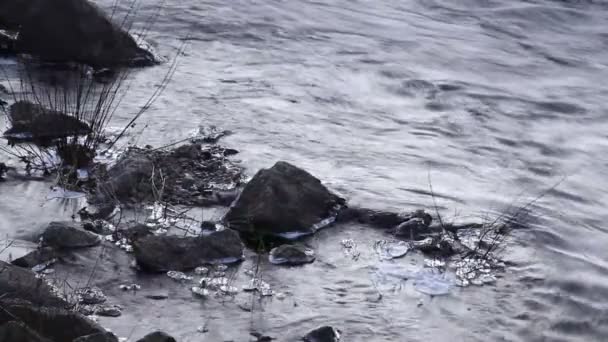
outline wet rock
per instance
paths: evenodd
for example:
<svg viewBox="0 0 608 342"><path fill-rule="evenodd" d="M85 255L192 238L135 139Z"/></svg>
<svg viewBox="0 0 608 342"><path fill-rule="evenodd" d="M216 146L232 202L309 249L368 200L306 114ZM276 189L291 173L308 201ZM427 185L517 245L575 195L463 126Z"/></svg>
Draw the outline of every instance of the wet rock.
<svg viewBox="0 0 608 342"><path fill-rule="evenodd" d="M243 233L257 235L288 235L294 233L311 234L317 229L320 222L333 216L337 208L344 203L343 199L331 193L320 181L304 170L285 162L278 162L269 169L260 170L246 186L237 200L230 209L224 219L230 227Z"/></svg>
<svg viewBox="0 0 608 342"><path fill-rule="evenodd" d="M302 246L292 245L282 245L272 249L269 254L269 261L274 264L299 265L313 262L315 259L315 254L313 250Z"/></svg>
<svg viewBox="0 0 608 342"><path fill-rule="evenodd" d="M336 219L339 222L346 222L355 221L363 224L367 224L378 228L389 229L398 225L409 218L407 215L402 213L386 212L363 208L346 208L341 210Z"/></svg>
<svg viewBox="0 0 608 342"><path fill-rule="evenodd" d="M182 271L194 269L202 264L235 262L243 259L243 245L237 233L227 229L202 236L196 237L161 236L150 236L142 238L133 243L135 257L139 266L148 271L163 272L175 270Z"/></svg>
<svg viewBox="0 0 608 342"><path fill-rule="evenodd" d="M122 308L120 306L116 305L101 305L96 308L95 313L96 314L100 316L109 317L117 317L121 316L122 312Z"/></svg>
<svg viewBox="0 0 608 342"><path fill-rule="evenodd" d="M2 306L4 310L0 315L0 321L2 322L16 319L23 322L42 336L54 341L72 341L77 338L82 336L106 332L102 327L80 314L58 308L41 307L22 302L16 303L6 302L2 302Z"/></svg>
<svg viewBox="0 0 608 342"><path fill-rule="evenodd" d="M304 341L309 342L336 342L340 340L341 333L339 330L329 326L323 326L312 331L307 334L303 339Z"/></svg>
<svg viewBox="0 0 608 342"><path fill-rule="evenodd" d="M35 273L29 270L0 261L0 293L11 299L22 299L30 302L36 305L42 305L56 307L64 307L68 304L56 295L53 290L43 279L37 278Z"/></svg>
<svg viewBox="0 0 608 342"><path fill-rule="evenodd" d="M386 229L393 229L403 223L415 218L420 219L426 227L430 226L432 219L431 215L422 210L418 210L411 213L402 213L382 211L364 208L349 207L341 209L336 219L337 222L353 222L353 221L379 228Z"/></svg>
<svg viewBox="0 0 608 342"><path fill-rule="evenodd" d="M154 164L151 158L150 158L142 152L134 151L130 151L122 158L109 170L104 181L99 183L95 200L100 203L106 203L111 202L116 199L122 202L126 202L130 200L139 201L149 200L153 190L152 184L150 181L154 171ZM157 178L158 184L162 184L160 178Z"/></svg>
<svg viewBox="0 0 608 342"><path fill-rule="evenodd" d="M113 233L113 231L109 229L107 225L101 220L97 220L95 221L86 221L82 223L82 227L86 230L96 234L103 235L109 235Z"/></svg>
<svg viewBox="0 0 608 342"><path fill-rule="evenodd" d="M107 299L102 290L97 287L88 287L86 288L80 289L76 291L79 299L79 303L84 304L97 304L104 303Z"/></svg>
<svg viewBox="0 0 608 342"><path fill-rule="evenodd" d="M394 229L393 233L397 236L412 240L416 240L420 238L423 234L428 233L429 226L425 224L424 220L416 217L417 218L412 218L400 224Z"/></svg>
<svg viewBox="0 0 608 342"><path fill-rule="evenodd" d="M98 236L79 227L79 225L73 222L51 222L42 234L41 237L45 246L50 246L59 249L65 249L89 247L100 244L101 240Z"/></svg>
<svg viewBox="0 0 608 342"><path fill-rule="evenodd" d="M90 130L89 126L85 123L72 116L68 115L49 109L45 108L40 105L25 101L19 101L10 106L8 118L12 126L5 132L3 136L14 142L28 141L33 141L42 144L48 144L52 139L89 134Z"/></svg>
<svg viewBox="0 0 608 342"><path fill-rule="evenodd" d="M115 199L121 202L156 202L155 189L163 188L163 202L179 205L205 206L214 205L229 205L237 195L234 190L241 182L241 169L233 164L223 156L221 147L216 145L210 146L203 150L199 144L182 145L173 151L132 149L110 169L99 184L95 197L95 203L108 203Z"/></svg>
<svg viewBox="0 0 608 342"><path fill-rule="evenodd" d="M14 321L10 321L0 326L0 341L13 342L53 342L42 337L37 333L33 330L21 322Z"/></svg>
<svg viewBox="0 0 608 342"><path fill-rule="evenodd" d="M177 342L174 338L169 335L165 333L160 331L156 331L145 336L141 339L136 342Z"/></svg>
<svg viewBox="0 0 608 342"><path fill-rule="evenodd" d="M133 242L144 237L153 235L151 228L144 224L134 224L127 228L117 231L119 238L126 238L128 241Z"/></svg>
<svg viewBox="0 0 608 342"><path fill-rule="evenodd" d="M7 10L0 17L0 22L5 21L10 25L20 27L17 43L17 49L22 53L26 53L39 57L45 61L58 62L78 62L90 65L97 68L130 65L150 65L155 64L154 58L151 53L140 48L132 37L118 25L113 24L109 18L93 3L85 0L56 0L51 2L43 0L22 0L15 2L21 5L3 5L0 9Z"/></svg>
<svg viewBox="0 0 608 342"><path fill-rule="evenodd" d="M56 252L53 248L49 247L42 247L31 252L22 257L16 259L11 262L14 265L21 267L28 268L32 268L38 265L47 263L58 257Z"/></svg>
<svg viewBox="0 0 608 342"><path fill-rule="evenodd" d="M117 337L113 334L109 332L104 332L106 333L97 333L79 337L73 340L73 342L117 342L119 341Z"/></svg>

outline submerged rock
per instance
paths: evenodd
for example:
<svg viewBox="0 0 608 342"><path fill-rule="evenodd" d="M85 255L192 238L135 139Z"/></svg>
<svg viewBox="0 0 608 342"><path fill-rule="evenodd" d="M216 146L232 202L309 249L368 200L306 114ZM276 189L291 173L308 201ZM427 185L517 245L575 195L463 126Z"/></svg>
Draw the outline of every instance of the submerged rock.
<svg viewBox="0 0 608 342"><path fill-rule="evenodd" d="M28 326L21 322L14 321L10 321L0 326L0 341L13 342L53 342L41 336Z"/></svg>
<svg viewBox="0 0 608 342"><path fill-rule="evenodd" d="M230 227L242 233L257 235L271 235L288 236L314 233L326 219L331 218L335 213L338 207L344 203L343 199L331 193L320 181L304 170L285 162L277 162L272 168L260 170L246 186L237 200L230 209L224 219Z"/></svg>
<svg viewBox="0 0 608 342"><path fill-rule="evenodd" d="M292 245L283 245L272 249L269 254L269 261L274 264L299 265L313 262L315 259L315 254L313 250L302 246Z"/></svg>
<svg viewBox="0 0 608 342"><path fill-rule="evenodd" d="M141 339L140 339L136 342L177 342L174 338L167 334L161 331L156 331L145 336Z"/></svg>
<svg viewBox="0 0 608 342"><path fill-rule="evenodd" d="M22 257L16 259L11 262L12 264L20 267L31 268L41 264L45 264L52 261L53 259L57 258L57 253L53 248L49 247L43 247L35 250L29 253Z"/></svg>
<svg viewBox="0 0 608 342"><path fill-rule="evenodd" d="M92 2L85 0L55 0L50 2L45 0L23 0L14 2L21 3L21 6L2 6L0 9L13 10L0 16L0 21L6 16L12 24L20 27L16 46L20 53L27 53L38 57L46 61L57 62L77 62L90 65L97 68L132 65L142 66L155 64L154 56L149 52L140 48L133 38L121 27L112 23L110 19Z"/></svg>
<svg viewBox="0 0 608 342"><path fill-rule="evenodd" d="M341 210L336 218L336 222L350 222L354 221L383 229L394 229L404 223L412 220L413 219L420 219L424 227L429 227L432 221L431 215L422 210L418 210L410 213L401 213L385 211L381 211L364 208L348 207ZM405 227L401 229L405 235L406 230Z"/></svg>
<svg viewBox="0 0 608 342"><path fill-rule="evenodd" d="M336 342L340 341L341 336L341 332L339 330L329 326L323 326L312 331L307 334L303 339L304 341L309 342Z"/></svg>
<svg viewBox="0 0 608 342"><path fill-rule="evenodd" d="M240 261L243 257L243 245L237 233L231 230L227 230L217 231L207 235L196 237L162 236L150 236L139 239L134 242L134 254L139 266L146 270L155 272L178 271L182 271L194 269L202 264L212 263L226 263Z"/></svg>
<svg viewBox="0 0 608 342"><path fill-rule="evenodd" d="M41 236L43 245L53 247L59 249L79 248L95 246L100 244L101 240L98 236L79 227L79 225L73 222L51 222L42 234Z"/></svg>
<svg viewBox="0 0 608 342"><path fill-rule="evenodd" d="M84 135L90 133L90 127L85 123L72 116L49 109L45 108L40 105L25 101L19 101L10 106L8 115L11 126L8 130L4 132L4 137L12 141L18 142L23 141L32 141L43 144L47 144L54 139L66 137Z"/></svg>
<svg viewBox="0 0 608 342"><path fill-rule="evenodd" d="M29 270L0 261L0 287L0 294L4 294L8 298L25 300L34 304L39 305L57 307L64 307L68 304L56 295L53 289L44 280L37 277L35 273Z"/></svg>

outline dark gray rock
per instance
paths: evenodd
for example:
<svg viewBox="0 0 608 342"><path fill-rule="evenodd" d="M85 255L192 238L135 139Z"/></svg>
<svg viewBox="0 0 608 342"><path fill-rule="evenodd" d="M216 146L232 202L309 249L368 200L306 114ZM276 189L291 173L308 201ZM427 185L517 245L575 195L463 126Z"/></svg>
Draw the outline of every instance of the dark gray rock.
<svg viewBox="0 0 608 342"><path fill-rule="evenodd" d="M7 298L16 299L22 299L30 302L36 305L40 305L58 307L64 307L68 304L56 295L51 287L42 279L37 278L35 273L27 269L16 266L0 261L0 293Z"/></svg>
<svg viewBox="0 0 608 342"><path fill-rule="evenodd" d="M117 233L119 238L125 238L129 241L132 242L147 236L154 235L150 229L147 225L134 223L125 229L118 230Z"/></svg>
<svg viewBox="0 0 608 342"><path fill-rule="evenodd" d="M40 335L54 341L72 341L77 338L82 336L106 332L102 327L80 314L60 308L54 308L37 306L30 303L18 302L3 302L1 303L4 310L0 313L0 323L15 320L21 321Z"/></svg>
<svg viewBox="0 0 608 342"><path fill-rule="evenodd" d="M162 236L149 236L136 240L133 244L135 257L139 266L143 269L156 272L163 272L172 270L181 271L193 269L203 264L210 263L226 263L240 261L243 257L243 245L237 233L231 230L227 229L196 237Z"/></svg>
<svg viewBox="0 0 608 342"><path fill-rule="evenodd" d="M118 342L118 338L113 334L109 332L104 332L106 333L97 333L79 337L73 340L73 342Z"/></svg>
<svg viewBox="0 0 608 342"><path fill-rule="evenodd" d="M112 23L110 19L95 5L91 2L86 0L12 0L3 2L14 2L19 4L9 5L0 5L0 10L7 11L0 15L0 23L4 22L9 26L19 26L19 35L17 41L17 49L21 52L37 56L46 61L57 62L77 62L90 65L97 68L130 65L150 65L155 63L153 55L147 51L141 49L130 35L120 27Z"/></svg>
<svg viewBox="0 0 608 342"><path fill-rule="evenodd" d="M20 267L29 268L52 261L53 259L57 258L58 254L53 248L49 247L43 247L35 250L29 253L22 257L16 259L11 262L12 264Z"/></svg>
<svg viewBox="0 0 608 342"><path fill-rule="evenodd" d="M0 341L5 342L53 342L42 337L37 333L33 330L21 322L14 321L10 321L0 326Z"/></svg>
<svg viewBox="0 0 608 342"><path fill-rule="evenodd" d="M113 233L110 229L106 227L106 226L102 220L98 220L94 221L86 221L82 223L82 225L83 229L99 235L109 235Z"/></svg>
<svg viewBox="0 0 608 342"><path fill-rule="evenodd" d="M73 116L64 114L56 111L45 108L40 105L24 101L19 101L11 105L9 112L9 119L11 126L8 130L4 132L4 137L12 141L18 142L25 141L29 142L32 141L39 143L47 143L53 139L74 136L84 135L89 133L90 129L88 125Z"/></svg>
<svg viewBox="0 0 608 342"><path fill-rule="evenodd" d="M100 316L109 317L117 317L121 316L122 312L122 308L120 306L114 305L101 305L96 308L95 313Z"/></svg>
<svg viewBox="0 0 608 342"><path fill-rule="evenodd" d="M269 254L269 261L274 264L295 265L299 265L313 262L315 259L314 251L310 249L303 246L291 245L282 245L272 249Z"/></svg>
<svg viewBox="0 0 608 342"><path fill-rule="evenodd" d="M323 326L308 333L303 339L304 341L309 342L336 342L340 340L340 335L341 335L340 331L332 327L328 326Z"/></svg>
<svg viewBox="0 0 608 342"><path fill-rule="evenodd" d="M174 338L169 335L165 333L160 331L156 331L145 336L141 339L136 342L177 342Z"/></svg>
<svg viewBox="0 0 608 342"><path fill-rule="evenodd" d="M334 214L337 208L344 203L343 199L331 193L320 181L304 170L285 162L277 162L272 168L260 170L246 186L239 197L230 209L224 219L230 227L240 232L258 235L278 235L295 232L312 233L316 230L314 226Z"/></svg>
<svg viewBox="0 0 608 342"><path fill-rule="evenodd" d="M97 195L95 200L100 203L105 203L112 202L116 199L122 202L126 202L131 200L138 201L150 200L150 196L154 190L150 181L154 171L155 167L152 159L142 152L134 151L130 151L113 166L108 172L104 181L98 184ZM160 186L161 182L160 177L157 184Z"/></svg>
<svg viewBox="0 0 608 342"><path fill-rule="evenodd" d="M57 249L65 249L89 247L100 244L101 240L98 236L83 229L76 223L67 221L65 222L51 222L42 234L41 236L43 245L53 247Z"/></svg>
<svg viewBox="0 0 608 342"><path fill-rule="evenodd" d="M336 221L341 223L348 222L357 222L379 228L386 229L393 229L405 222L414 218L418 218L426 227L430 226L432 219L431 215L422 210L418 210L410 213L401 213L376 210L365 208L348 207L350 208L343 208L338 214Z"/></svg>

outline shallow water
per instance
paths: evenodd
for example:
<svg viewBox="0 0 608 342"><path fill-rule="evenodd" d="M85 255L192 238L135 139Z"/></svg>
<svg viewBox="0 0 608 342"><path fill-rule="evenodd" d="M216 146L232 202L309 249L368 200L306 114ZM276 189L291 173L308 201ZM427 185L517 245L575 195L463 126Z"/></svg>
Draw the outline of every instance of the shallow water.
<svg viewBox="0 0 608 342"><path fill-rule="evenodd" d="M250 174L281 159L302 166L355 204L384 209L433 209L429 183L434 191L443 216L475 221L527 203L546 191L546 195L530 206L525 228L516 232L504 256L515 264L493 286L458 288L444 296L430 297L416 291L411 281L378 295L371 273L380 261L374 250L374 243L389 237L370 228L348 225L322 230L309 241L318 254L316 262L299 268L284 268L263 264L265 278L281 291L292 293L284 300L268 299L252 315L227 302L194 300L187 286L177 286L169 278L137 276L125 266L124 273L100 272L96 281L110 289L109 298L125 307L122 318L101 320L120 335L138 337L158 327L185 341L214 340L246 341L252 329L289 341L320 325L331 324L343 330L345 341L443 341L447 340L572 341L602 341L608 337L608 261L605 204L608 200L607 136L608 54L607 5L600 1L508 1L504 0L412 1L186 1L168 0L145 39L171 61L184 40L188 41L170 86L133 131L146 127L137 140L157 146L183 138L200 125L216 125L235 132L222 142L241 151L237 156ZM31 231L49 220L72 215L78 204L46 200L49 184L41 182L0 184L0 234L12 237ZM168 68L168 64L136 71L115 122L117 126L145 102ZM139 295L126 296L117 285L135 278L170 291L170 300L152 302ZM136 33L155 15L157 1L145 0L133 16ZM341 240L355 239L360 258L344 252ZM394 263L424 262L410 254ZM201 335L195 329L209 320L208 333ZM120 19L128 10L124 4L115 14ZM104 0L99 4L107 10L114 1ZM252 255L240 268L251 267ZM250 298L241 293L236 300Z"/></svg>

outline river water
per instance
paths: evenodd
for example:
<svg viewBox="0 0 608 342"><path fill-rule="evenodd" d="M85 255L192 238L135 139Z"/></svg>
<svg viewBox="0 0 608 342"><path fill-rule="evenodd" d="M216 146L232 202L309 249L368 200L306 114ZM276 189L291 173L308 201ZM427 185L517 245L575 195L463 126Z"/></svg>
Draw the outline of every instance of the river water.
<svg viewBox="0 0 608 342"><path fill-rule="evenodd" d="M168 88L139 123L138 142L157 146L181 139L201 125L215 125L235 132L222 142L241 151L238 157L249 175L282 159L303 167L354 204L389 210L435 209L429 185L433 187L438 208L444 216L477 222L544 196L530 205L523 228L514 233L503 255L512 264L493 286L455 288L448 295L432 297L413 290L408 282L388 289L374 284L373 272L379 261L373 250L374 241L388 237L366 226L346 225L323 230L307 243L317 249L317 262L300 268L287 269L261 263L266 280L288 296L283 300L266 299L249 313L236 305L249 297L240 294L235 301L196 300L185 287L163 277L142 278L118 260L128 258L118 251L112 255L97 281L124 310L122 317L100 320L119 335L138 337L153 329L163 329L182 341L247 341L253 329L286 341L296 340L309 330L328 323L342 330L346 341L599 341L608 340L608 240L605 204L608 200L608 113L605 101L608 96L608 6L604 1L494 0L434 0L218 1L166 0L158 13L158 1L139 1L128 21L170 62L178 53L178 67ZM0 185L0 233L11 238L52 219L69 218L78 204L45 200L49 182L8 182ZM129 81L129 93L113 123L118 126L146 101L169 68L170 63L135 71ZM121 282L133 280L172 293L168 301L152 301L115 290ZM342 239L354 239L361 254L357 260L343 251ZM234 272L237 285L247 280L242 271L255 263L250 255ZM130 6L122 3L115 12L115 18L123 18ZM417 263L415 254L397 262L401 264ZM99 6L110 11L114 1L102 0ZM210 332L203 334L195 330L206 323Z"/></svg>

